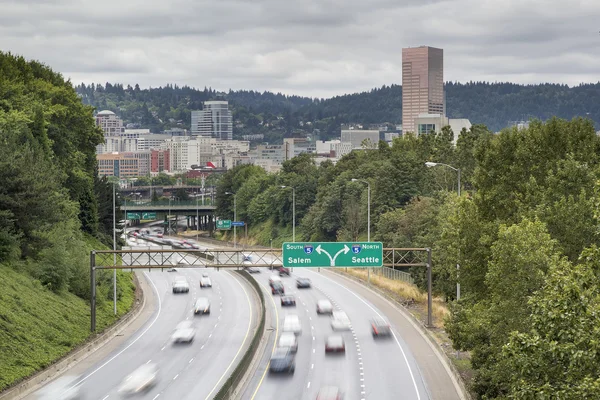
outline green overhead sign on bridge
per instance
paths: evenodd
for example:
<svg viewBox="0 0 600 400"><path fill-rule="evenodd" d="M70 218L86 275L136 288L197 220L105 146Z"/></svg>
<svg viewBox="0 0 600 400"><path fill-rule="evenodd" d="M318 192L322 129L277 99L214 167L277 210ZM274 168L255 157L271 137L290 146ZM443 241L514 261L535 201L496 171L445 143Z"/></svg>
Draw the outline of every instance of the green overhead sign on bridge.
<svg viewBox="0 0 600 400"><path fill-rule="evenodd" d="M282 248L282 263L284 267L381 267L383 264L383 244L380 242L306 242L302 243L298 242L285 242Z"/></svg>
<svg viewBox="0 0 600 400"><path fill-rule="evenodd" d="M127 215L127 219L130 220L153 220L157 219L156 212L145 212L141 213L137 212L128 212Z"/></svg>

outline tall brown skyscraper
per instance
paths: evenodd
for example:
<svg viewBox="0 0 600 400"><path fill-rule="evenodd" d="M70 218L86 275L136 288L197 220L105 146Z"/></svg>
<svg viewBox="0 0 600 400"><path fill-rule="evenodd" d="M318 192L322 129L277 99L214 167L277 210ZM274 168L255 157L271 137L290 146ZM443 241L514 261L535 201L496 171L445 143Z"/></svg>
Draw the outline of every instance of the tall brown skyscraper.
<svg viewBox="0 0 600 400"><path fill-rule="evenodd" d="M420 114L444 114L443 69L443 50L426 46L402 49L402 116L403 132L416 132L414 120Z"/></svg>

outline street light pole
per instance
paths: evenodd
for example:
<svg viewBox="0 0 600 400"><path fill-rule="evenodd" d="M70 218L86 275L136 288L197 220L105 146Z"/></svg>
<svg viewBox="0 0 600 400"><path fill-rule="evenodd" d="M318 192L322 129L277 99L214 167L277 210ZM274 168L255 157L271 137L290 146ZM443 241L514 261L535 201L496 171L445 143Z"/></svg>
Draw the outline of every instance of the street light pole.
<svg viewBox="0 0 600 400"><path fill-rule="evenodd" d="M367 184L368 194L368 233L368 237L367 241L370 242L370 203L371 193L370 184L369 182L365 180L355 179L354 178L350 180L353 182L360 182L365 183Z"/></svg>
<svg viewBox="0 0 600 400"><path fill-rule="evenodd" d="M237 221L237 208L236 199L237 195L235 193L234 196L234 221ZM237 238L236 231L236 227L234 224L234 248L237 248Z"/></svg>
<svg viewBox="0 0 600 400"><path fill-rule="evenodd" d="M295 187L291 187L292 191L292 203L293 219L292 223L293 227L293 242L295 242L296 219L295 204ZM288 186L283 185L279 187L283 189L288 188Z"/></svg>
<svg viewBox="0 0 600 400"><path fill-rule="evenodd" d="M116 267L116 192L115 185L113 182L113 242L113 260L114 266ZM114 315L118 314L117 313L117 279L116 268L113 269L113 293L114 311Z"/></svg>
<svg viewBox="0 0 600 400"><path fill-rule="evenodd" d="M368 196L367 200L368 202L367 206L368 210L368 219L367 223L368 225L368 229L367 233L368 235L367 241L370 242L370 209L371 209L370 205L371 191L370 186L370 182L366 180L354 179L354 178L350 180L353 182L360 182L365 183L367 184ZM370 268L367 268L367 276L368 284L370 284Z"/></svg>
<svg viewBox="0 0 600 400"><path fill-rule="evenodd" d="M461 195L461 168L456 168L447 164L431 162L427 162L424 164L428 167L443 166L453 170L457 172L458 181L457 192L459 199ZM457 262L456 266L457 270L456 299L460 301L460 291L459 274L460 266Z"/></svg>

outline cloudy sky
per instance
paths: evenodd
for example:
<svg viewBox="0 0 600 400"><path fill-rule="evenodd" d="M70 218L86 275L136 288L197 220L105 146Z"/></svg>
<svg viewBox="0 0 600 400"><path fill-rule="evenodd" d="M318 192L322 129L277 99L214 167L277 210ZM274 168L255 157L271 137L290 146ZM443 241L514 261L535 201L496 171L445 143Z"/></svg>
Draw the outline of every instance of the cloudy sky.
<svg viewBox="0 0 600 400"><path fill-rule="evenodd" d="M445 80L460 81L478 80L526 83L557 82L573 85L600 80L600 0L232 0L101 0L0 0L0 49L40 60L75 82L118 82L146 87L173 83L198 87L210 86L218 90L239 89L265 90L316 97L325 97L362 91L388 84L401 84L401 47L427 45L444 49Z"/></svg>

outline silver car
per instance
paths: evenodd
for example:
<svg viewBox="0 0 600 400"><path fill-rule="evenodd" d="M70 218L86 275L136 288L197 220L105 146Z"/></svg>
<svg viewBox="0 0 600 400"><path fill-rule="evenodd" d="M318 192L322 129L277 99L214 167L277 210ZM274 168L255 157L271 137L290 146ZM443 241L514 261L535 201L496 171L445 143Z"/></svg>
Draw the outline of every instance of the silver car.
<svg viewBox="0 0 600 400"><path fill-rule="evenodd" d="M189 291L189 285L186 279L184 278L179 278L174 281L172 289L173 293L188 293Z"/></svg>
<svg viewBox="0 0 600 400"><path fill-rule="evenodd" d="M145 392L152 388L156 384L158 377L158 366L152 362L141 366L137 369L134 372L124 379L119 389L119 393L126 396Z"/></svg>
<svg viewBox="0 0 600 400"><path fill-rule="evenodd" d="M298 342L295 334L291 332L283 332L280 336L278 343L278 347L290 348L292 352L296 353L298 348Z"/></svg>
<svg viewBox="0 0 600 400"><path fill-rule="evenodd" d="M349 318L345 312L341 311L334 311L332 314L331 326L334 331L343 330L351 330L351 323Z"/></svg>
<svg viewBox="0 0 600 400"><path fill-rule="evenodd" d="M174 344L185 343L189 343L193 342L196 331L195 327L191 321L183 321L178 324L172 335L172 340Z"/></svg>

